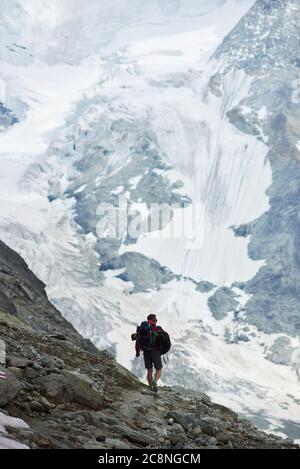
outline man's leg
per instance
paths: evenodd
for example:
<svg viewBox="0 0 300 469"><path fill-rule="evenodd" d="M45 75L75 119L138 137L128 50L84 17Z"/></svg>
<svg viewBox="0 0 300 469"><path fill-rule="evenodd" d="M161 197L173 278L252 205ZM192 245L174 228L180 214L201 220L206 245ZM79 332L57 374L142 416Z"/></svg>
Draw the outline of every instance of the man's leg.
<svg viewBox="0 0 300 469"><path fill-rule="evenodd" d="M155 373L155 378L156 382L160 379L162 372L162 368L158 369L157 369Z"/></svg>
<svg viewBox="0 0 300 469"><path fill-rule="evenodd" d="M151 352L149 353L148 351L144 351L143 356L144 354L144 359L145 367L147 370L147 379L150 387L151 387L153 379L153 368L151 356Z"/></svg>
<svg viewBox="0 0 300 469"><path fill-rule="evenodd" d="M153 378L153 370L151 367L149 370L148 368L147 378L149 385L150 386L151 386Z"/></svg>
<svg viewBox="0 0 300 469"><path fill-rule="evenodd" d="M155 392L157 392L157 382L161 376L162 372L162 364L161 355L159 350L154 350L153 353L153 358L155 369L155 377L152 383L152 387Z"/></svg>

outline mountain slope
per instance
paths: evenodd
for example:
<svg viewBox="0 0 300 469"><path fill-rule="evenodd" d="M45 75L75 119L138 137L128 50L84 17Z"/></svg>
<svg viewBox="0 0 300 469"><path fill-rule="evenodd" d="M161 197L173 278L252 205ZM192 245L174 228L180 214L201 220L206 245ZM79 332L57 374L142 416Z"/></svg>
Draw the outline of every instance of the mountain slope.
<svg viewBox="0 0 300 469"><path fill-rule="evenodd" d="M77 331L63 318L61 314L48 300L45 290L45 285L31 272L23 259L1 241L0 242L0 303L1 311L14 316L38 332L54 337L57 335L84 349L94 353L98 350L89 340L83 339Z"/></svg>
<svg viewBox="0 0 300 469"><path fill-rule="evenodd" d="M299 380L299 335L297 331L297 260L295 215L297 203L297 110L290 101L290 92L295 89L285 81L297 74L295 34L298 27L298 7L296 2L231 1L139 2L104 2L101 12L97 2L62 2L43 1L43 10L34 2L9 2L2 0L4 14L1 20L1 100L19 121L0 133L1 182L0 189L1 237L24 257L33 271L46 283L49 298L82 335L91 339L96 346L113 352L120 363L142 378L144 373L141 363L134 359L128 339L138 323L151 311L156 312L162 325L170 331L174 345L163 382L208 392L217 400L252 418L262 428L299 437ZM124 232L115 239L106 239L98 233L99 203L109 203L118 208L120 195L130 208L130 217L139 210L143 229L137 238ZM146 229L150 202L177 204L173 217L181 225L193 202L196 208L197 228L186 236L170 237L166 220L150 234ZM288 265L294 265L286 274L282 269ZM292 173L293 185L285 183ZM289 63L291 50L296 56Z"/></svg>
<svg viewBox="0 0 300 469"><path fill-rule="evenodd" d="M14 315L3 311L3 304L0 308L0 340L6 343L6 374L7 380L0 379L0 448L83 448L87 449L168 448L300 448L291 441L259 431L246 420L241 420L233 411L212 402L207 395L178 388L161 387L158 394L152 393L127 370L116 363L113 357L106 352L91 353L77 347L69 342L36 331L40 329L40 320L45 320L44 312L40 309L30 320L32 329ZM33 281L37 289L44 295L43 285L26 267L25 263L8 248L5 254L13 261L5 263L5 270L9 267L23 279L25 269L27 279ZM25 318L29 315L24 302L18 312ZM6 284L15 288L15 280L7 278ZM53 311L53 307L45 297L44 306ZM32 307L40 305L37 297L32 300ZM64 330L69 325L64 321ZM6 247L1 243L1 251ZM82 345L87 343L81 338Z"/></svg>

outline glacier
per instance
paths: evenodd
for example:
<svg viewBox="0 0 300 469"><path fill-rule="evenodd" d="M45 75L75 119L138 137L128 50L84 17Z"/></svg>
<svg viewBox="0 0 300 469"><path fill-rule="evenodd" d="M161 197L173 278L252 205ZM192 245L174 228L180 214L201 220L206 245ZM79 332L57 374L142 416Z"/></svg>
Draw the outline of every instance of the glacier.
<svg viewBox="0 0 300 469"><path fill-rule="evenodd" d="M161 325L170 331L174 345L162 378L165 384L177 384L207 392L216 401L227 405L253 420L263 429L300 439L299 399L300 353L296 293L290 292L294 274L286 275L284 284L278 289L278 272L287 269L294 252L286 256L284 248L291 243L289 222L278 234L269 229L288 208L296 206L297 182L297 155L285 163L276 157L287 137L281 135L283 104L289 108L288 120L290 132L288 151L291 155L298 149L297 113L288 100L288 78L297 79L297 66L287 63L299 22L299 9L297 1L268 2L264 0L154 0L114 1L52 0L0 0L2 15L0 21L0 101L10 116L0 134L0 238L22 255L36 275L45 282L50 299L73 325L100 348L106 348L116 355L118 361L144 379L142 363L135 358L130 335L149 312L156 312ZM178 204L178 217L185 211L184 204L194 203L198 207L201 224L196 237L197 249L188 245L184 239L163 239L164 225L155 236L145 232L137 239L100 240L96 231L98 202L116 204L122 194L132 209L142 210L146 219L150 202ZM271 300L274 287L281 293L277 308ZM282 310L285 304L294 311L294 320ZM287 203L278 203L281 196Z"/></svg>

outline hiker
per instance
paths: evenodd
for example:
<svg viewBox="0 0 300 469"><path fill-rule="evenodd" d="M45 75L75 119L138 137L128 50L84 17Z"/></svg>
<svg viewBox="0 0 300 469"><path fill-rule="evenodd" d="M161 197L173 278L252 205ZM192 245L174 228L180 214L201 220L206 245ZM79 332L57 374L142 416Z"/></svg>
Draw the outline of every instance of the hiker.
<svg viewBox="0 0 300 469"><path fill-rule="evenodd" d="M136 352L136 357L140 357L140 351L143 351L145 367L148 371L147 378L151 391L157 392L157 383L161 376L163 367L161 356L169 351L171 346L170 339L168 333L159 326L157 326L157 319L155 314L149 314L146 321L142 322L140 326L137 329L137 333L132 335L133 340L136 340L135 348ZM153 364L155 368L155 375L153 379Z"/></svg>

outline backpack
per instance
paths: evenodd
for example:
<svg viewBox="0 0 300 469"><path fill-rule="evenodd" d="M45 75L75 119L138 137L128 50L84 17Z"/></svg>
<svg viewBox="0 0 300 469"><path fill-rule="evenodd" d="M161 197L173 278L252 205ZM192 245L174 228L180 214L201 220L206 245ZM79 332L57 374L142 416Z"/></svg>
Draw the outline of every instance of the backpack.
<svg viewBox="0 0 300 469"><path fill-rule="evenodd" d="M163 355L170 351L171 345L171 343L170 338L168 333L162 329L159 332L159 339L160 351L161 355Z"/></svg>
<svg viewBox="0 0 300 469"><path fill-rule="evenodd" d="M137 327L137 334L139 338L139 340L140 346L143 351L149 351L153 349L155 341L155 337L152 333L152 328L148 321L143 321L140 326Z"/></svg>
<svg viewBox="0 0 300 469"><path fill-rule="evenodd" d="M149 351L153 349L155 345L156 340L159 340L159 348L161 355L163 355L170 351L171 345L169 334L160 327L158 333L153 333L152 328L148 321L143 321L141 325L137 327L137 333L132 335L132 340L136 340L137 336L139 337L139 341L142 351Z"/></svg>

